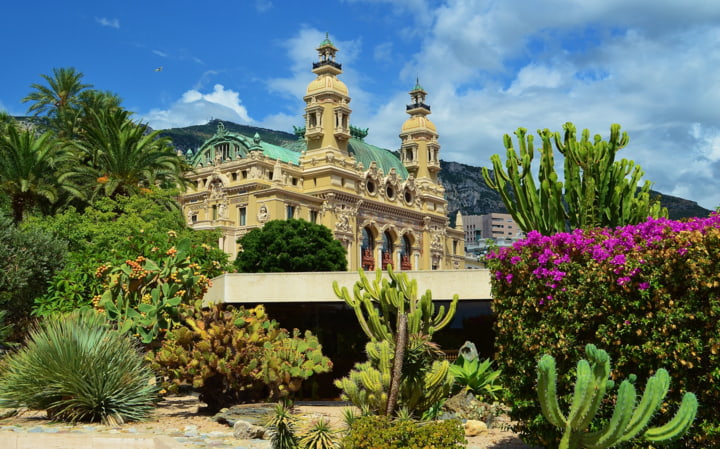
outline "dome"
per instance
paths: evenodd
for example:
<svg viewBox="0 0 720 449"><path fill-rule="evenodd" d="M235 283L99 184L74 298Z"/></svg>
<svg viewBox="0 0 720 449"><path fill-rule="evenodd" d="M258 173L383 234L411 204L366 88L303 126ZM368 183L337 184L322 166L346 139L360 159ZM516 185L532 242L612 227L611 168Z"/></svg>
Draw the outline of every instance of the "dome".
<svg viewBox="0 0 720 449"><path fill-rule="evenodd" d="M319 76L309 84L306 91L306 95L313 95L325 91L336 91L346 96L350 95L347 86L334 76L322 75Z"/></svg>
<svg viewBox="0 0 720 449"><path fill-rule="evenodd" d="M404 133L420 129L426 129L432 131L433 133L437 133L437 130L435 126L430 120L423 116L413 116L406 120L401 129L401 133Z"/></svg>

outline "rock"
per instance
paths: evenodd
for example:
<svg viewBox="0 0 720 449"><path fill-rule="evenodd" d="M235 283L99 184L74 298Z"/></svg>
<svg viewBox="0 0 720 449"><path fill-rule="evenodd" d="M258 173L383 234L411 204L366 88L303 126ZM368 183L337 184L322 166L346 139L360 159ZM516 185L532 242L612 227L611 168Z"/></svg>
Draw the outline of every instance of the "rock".
<svg viewBox="0 0 720 449"><path fill-rule="evenodd" d="M245 404L223 409L213 417L213 420L219 423L234 426L236 422L241 420L256 425L261 425L265 422L266 418L274 409L275 405L270 403L262 403L258 404Z"/></svg>
<svg viewBox="0 0 720 449"><path fill-rule="evenodd" d="M478 401L471 392L464 390L445 401L442 407L443 412L451 417L455 417L461 419L469 419L475 417L478 405Z"/></svg>
<svg viewBox="0 0 720 449"><path fill-rule="evenodd" d="M484 422L476 420L467 420L463 425L465 432L465 436L471 437L479 435L488 432L487 426Z"/></svg>
<svg viewBox="0 0 720 449"><path fill-rule="evenodd" d="M260 439L264 438L265 432L265 428L263 427L254 425L246 421L239 420L234 423L233 429L233 434L235 438L240 439Z"/></svg>

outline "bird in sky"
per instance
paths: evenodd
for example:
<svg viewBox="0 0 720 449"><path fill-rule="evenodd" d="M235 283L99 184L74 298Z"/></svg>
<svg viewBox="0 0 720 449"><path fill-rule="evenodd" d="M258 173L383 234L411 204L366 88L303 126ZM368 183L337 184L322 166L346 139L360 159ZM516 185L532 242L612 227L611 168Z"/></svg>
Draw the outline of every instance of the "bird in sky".
<svg viewBox="0 0 720 449"><path fill-rule="evenodd" d="M156 72L161 72L163 70L163 66L160 66L155 69L153 70Z"/></svg>

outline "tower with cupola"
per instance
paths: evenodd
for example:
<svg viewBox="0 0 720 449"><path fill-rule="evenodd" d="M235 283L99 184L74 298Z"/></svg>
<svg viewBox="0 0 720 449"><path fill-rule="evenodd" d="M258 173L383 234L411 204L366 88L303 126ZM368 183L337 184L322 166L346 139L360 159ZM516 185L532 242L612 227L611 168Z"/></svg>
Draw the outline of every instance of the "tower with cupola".
<svg viewBox="0 0 720 449"><path fill-rule="evenodd" d="M438 173L440 169L438 134L435 125L426 117L432 113L430 107L425 101L427 94L420 84L418 79L414 88L410 91L411 103L406 106L406 111L410 116L403 125L400 133L401 143L401 161L407 169L418 181L425 180L438 184Z"/></svg>
<svg viewBox="0 0 720 449"><path fill-rule="evenodd" d="M336 150L344 155L348 154L348 141L351 137L350 130L350 117L351 111L349 107L350 99L347 87L337 76L342 73L342 66L335 59L337 49L327 35L317 49L318 55L318 61L313 63L312 70L317 76L308 86L304 98L306 104L305 111L305 136L308 153L318 150Z"/></svg>

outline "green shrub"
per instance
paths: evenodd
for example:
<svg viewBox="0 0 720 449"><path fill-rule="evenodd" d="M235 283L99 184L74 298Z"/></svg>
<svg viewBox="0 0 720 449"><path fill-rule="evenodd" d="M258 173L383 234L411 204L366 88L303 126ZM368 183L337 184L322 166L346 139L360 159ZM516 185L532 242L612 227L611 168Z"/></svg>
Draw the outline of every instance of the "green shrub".
<svg viewBox="0 0 720 449"><path fill-rule="evenodd" d="M517 429L527 442L548 447L556 446L560 433L543 419L535 397L535 364L542 353L551 353L556 358L560 385L571 385L573 362L583 357L585 345L591 343L605 347L620 373L652 373L660 367L666 368L674 382L667 396L667 407L676 410L685 390L694 390L701 405L696 422L684 440L668 444L670 448L699 448L720 447L720 416L710 404L720 404L720 249L720 216L681 222L664 219L652 219L638 225L557 234L546 238L532 231L526 239L489 257L488 264L492 274L493 307L496 315L496 360L507 379L507 402L513 406L511 416L520 422ZM565 388L558 391L561 401L568 401L572 392ZM632 442L627 447L648 447L641 442ZM599 422L602 426L610 417L606 413ZM648 379L638 378L641 385Z"/></svg>
<svg viewBox="0 0 720 449"><path fill-rule="evenodd" d="M353 423L347 435L343 438L342 442L344 449L422 449L430 447L437 449L460 449L465 447L466 442L463 428L459 420L432 421L420 423L410 420L393 420L383 415L358 417Z"/></svg>
<svg viewBox="0 0 720 449"><path fill-rule="evenodd" d="M15 331L22 331L29 320L34 298L44 294L55 273L62 268L67 251L67 245L62 241L57 239L51 232L25 227L16 227L9 218L0 215L0 309L8 311L8 320L16 324ZM15 341L22 341L22 335L17 335Z"/></svg>
<svg viewBox="0 0 720 449"><path fill-rule="evenodd" d="M330 371L332 364L328 358L322 355L322 347L309 331L302 335L296 330L291 335L266 315L263 307L259 306L249 310L242 308L237 309L218 304L202 310L199 301L194 308L187 308L184 325L169 332L153 360L153 367L166 378L165 387L171 392L176 390L184 383L190 383L200 394L200 399L208 404L208 411L216 411L223 407L242 402L269 399L288 398L298 391L303 381L313 374Z"/></svg>
<svg viewBox="0 0 720 449"><path fill-rule="evenodd" d="M134 341L113 329L103 316L92 311L72 313L59 319L48 319L30 332L25 347L5 358L0 375L0 407L25 407L38 410L46 410L52 419L63 421L98 421L113 424L144 419L149 415L156 400L156 388L151 382L155 376L146 365Z"/></svg>
<svg viewBox="0 0 720 449"><path fill-rule="evenodd" d="M54 275L44 295L36 297L33 312L34 316L48 316L58 312L65 313L82 307L91 308L93 298L102 295L105 290L106 278L100 275L109 267L119 267L129 260L133 261L139 256L149 259L158 260L181 241L189 239L190 245L188 251L191 261L199 266L201 272L209 278L219 275L228 267L227 256L217 245L219 233L215 231L194 231L188 228L181 213L176 210L169 211L161 205L172 198L165 191L155 191L148 194L98 199L81 212L71 207L52 217L32 218L27 221L26 226L46 231L55 235L60 240L67 243L69 254L64 268Z"/></svg>

